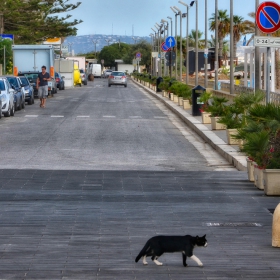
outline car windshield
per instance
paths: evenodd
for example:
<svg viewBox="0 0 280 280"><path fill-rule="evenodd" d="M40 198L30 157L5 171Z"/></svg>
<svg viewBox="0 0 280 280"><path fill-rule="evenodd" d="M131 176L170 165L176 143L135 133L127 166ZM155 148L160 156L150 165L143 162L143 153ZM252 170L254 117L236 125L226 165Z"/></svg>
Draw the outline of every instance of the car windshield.
<svg viewBox="0 0 280 280"><path fill-rule="evenodd" d="M14 85L12 86L18 87L18 86L16 78L12 77L7 77L7 78L11 85Z"/></svg>
<svg viewBox="0 0 280 280"><path fill-rule="evenodd" d="M122 72L112 72L111 75L116 76L124 76L126 75Z"/></svg>
<svg viewBox="0 0 280 280"><path fill-rule="evenodd" d="M26 77L20 77L21 82L23 86L28 86L28 84L29 86L28 81Z"/></svg>
<svg viewBox="0 0 280 280"><path fill-rule="evenodd" d="M3 80L0 80L0 91L4 91L5 89L5 85Z"/></svg>

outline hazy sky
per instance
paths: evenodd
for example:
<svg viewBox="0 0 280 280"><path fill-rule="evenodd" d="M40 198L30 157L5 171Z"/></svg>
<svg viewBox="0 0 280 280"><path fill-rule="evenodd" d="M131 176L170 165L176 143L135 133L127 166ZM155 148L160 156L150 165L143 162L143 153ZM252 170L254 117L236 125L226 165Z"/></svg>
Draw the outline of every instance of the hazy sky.
<svg viewBox="0 0 280 280"><path fill-rule="evenodd" d="M152 32L151 27L154 28L155 22L160 23L161 19L167 19L169 15L173 20L173 31L174 27L175 15L170 8L170 6L176 6L184 12L186 12L186 7L179 3L178 0L143 0L139 1L133 0L80 0L82 3L79 8L70 13L73 19L82 19L84 23L77 25L79 35L100 34L113 35L121 35L148 36ZM234 0L234 7L233 11L234 15L242 16L245 19L250 19L247 13L255 11L255 0ZM204 33L205 27L205 0L198 0L199 26L199 30ZM195 29L195 5L189 9L189 30ZM218 9L227 10L229 15L230 9L230 0L218 0ZM208 18L211 17L215 10L215 0L207 0L208 4ZM182 30L184 36L186 32L186 19L183 18ZM181 1L190 4L191 0L183 0ZM76 3L76 0L70 0L69 3ZM179 35L179 16L178 18L178 33ZM276 3L280 0L274 0ZM264 2L260 0L260 3Z"/></svg>

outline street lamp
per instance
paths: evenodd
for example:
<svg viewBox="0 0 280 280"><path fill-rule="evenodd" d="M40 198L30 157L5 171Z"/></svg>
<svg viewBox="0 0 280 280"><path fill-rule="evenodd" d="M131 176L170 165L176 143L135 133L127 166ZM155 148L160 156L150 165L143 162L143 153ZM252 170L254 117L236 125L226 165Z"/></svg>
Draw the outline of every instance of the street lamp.
<svg viewBox="0 0 280 280"><path fill-rule="evenodd" d="M157 23L156 22L155 26L158 31L158 52L160 53L161 35L160 30L161 32L161 26ZM161 61L161 56L159 53L158 73L159 76L162 76Z"/></svg>
<svg viewBox="0 0 280 280"><path fill-rule="evenodd" d="M96 40L92 40L92 41L95 46L95 59L96 57L96 44L99 42Z"/></svg>
<svg viewBox="0 0 280 280"><path fill-rule="evenodd" d="M191 1L190 6L192 7L196 2L196 42L195 46L196 50L195 57L195 73L196 71L195 80L195 84L197 87L198 83L198 0L194 0L196 1Z"/></svg>
<svg viewBox="0 0 280 280"><path fill-rule="evenodd" d="M109 42L111 42L111 39L109 38L104 40L106 41L108 46L109 46Z"/></svg>
<svg viewBox="0 0 280 280"><path fill-rule="evenodd" d="M177 43L177 16L180 14L172 7L170 7L171 9L175 14L175 39ZM175 79L177 79L177 58L175 58ZM177 44L176 42L175 50L176 56L177 54Z"/></svg>
<svg viewBox="0 0 280 280"><path fill-rule="evenodd" d="M189 42L188 28L189 22L189 6L185 3L182 1L177 1L180 3L185 6L186 6L187 9L186 14L187 19L186 20L186 84L190 83L189 82L189 50L188 52ZM184 13L183 16L184 18Z"/></svg>
<svg viewBox="0 0 280 280"><path fill-rule="evenodd" d="M167 20L163 19L161 21L162 25L163 23L164 35L164 40L169 36L168 31L168 26L169 24ZM168 74L168 68L166 68L166 63L164 59L164 75L167 76ZM165 32L165 31L167 30L167 36Z"/></svg>
<svg viewBox="0 0 280 280"><path fill-rule="evenodd" d="M219 24L218 19L219 21L218 14L218 0L215 0L215 90L218 90L218 66L219 68L218 61L218 26Z"/></svg>
<svg viewBox="0 0 280 280"><path fill-rule="evenodd" d="M233 52L234 54L233 47L234 46L233 39L233 0L230 0L230 94L234 94L234 74L233 65L234 61Z"/></svg>
<svg viewBox="0 0 280 280"><path fill-rule="evenodd" d="M71 56L72 56L72 45L75 43L71 42L73 43L68 43L68 50Z"/></svg>
<svg viewBox="0 0 280 280"><path fill-rule="evenodd" d="M180 9L178 7L174 6L173 6L175 10L177 10L180 16L180 82L182 82L182 13Z"/></svg>
<svg viewBox="0 0 280 280"><path fill-rule="evenodd" d="M169 19L171 23L170 28L171 32L170 33L172 37L173 35L173 28L172 24L173 26L172 22L172 18L168 16L167 18Z"/></svg>

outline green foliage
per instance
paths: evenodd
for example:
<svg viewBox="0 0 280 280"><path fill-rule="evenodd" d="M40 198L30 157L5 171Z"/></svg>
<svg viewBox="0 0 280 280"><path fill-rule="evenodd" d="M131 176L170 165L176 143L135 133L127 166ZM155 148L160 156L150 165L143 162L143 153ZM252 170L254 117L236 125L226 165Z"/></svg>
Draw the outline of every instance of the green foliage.
<svg viewBox="0 0 280 280"><path fill-rule="evenodd" d="M170 86L169 90L175 94L180 97L183 97L185 99L190 99L191 97L191 88L187 85L183 83L179 82L175 82Z"/></svg>
<svg viewBox="0 0 280 280"><path fill-rule="evenodd" d="M248 109L248 114L246 115L246 119L247 125L239 130L238 137L244 140L244 145L242 151L250 157L257 163L259 167L263 168L272 169L280 169L280 106L278 105L269 103L265 105L261 104L257 104Z"/></svg>
<svg viewBox="0 0 280 280"><path fill-rule="evenodd" d="M61 37L65 37L73 35L76 35L77 31L76 25L82 22L81 20L70 20L71 15L67 15L62 17L58 17L58 14L72 11L80 6L81 2L77 2L76 4L68 4L69 0L48 0L43 2L42 0L31 0L27 1L17 0L2 0L0 1L2 13L4 14L4 29L5 33L15 35L15 43L20 44L32 44L39 43L48 38Z"/></svg>
<svg viewBox="0 0 280 280"><path fill-rule="evenodd" d="M13 69L12 66L13 55L12 52L12 41L8 39L0 39L0 64L2 64L3 69L3 73L10 74L11 74ZM4 46L5 48L5 64L4 61ZM6 65L6 69L4 69L4 64Z"/></svg>
<svg viewBox="0 0 280 280"><path fill-rule="evenodd" d="M212 100L211 98L211 103L205 111L211 113L211 117L220 117L225 115L226 113L226 104L228 101L229 100L224 97L221 97L213 96Z"/></svg>

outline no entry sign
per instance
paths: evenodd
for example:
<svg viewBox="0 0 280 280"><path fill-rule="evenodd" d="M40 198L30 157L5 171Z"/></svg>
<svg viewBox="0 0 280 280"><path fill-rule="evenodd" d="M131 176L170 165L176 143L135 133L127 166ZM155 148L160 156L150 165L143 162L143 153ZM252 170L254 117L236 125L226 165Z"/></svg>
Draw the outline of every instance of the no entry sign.
<svg viewBox="0 0 280 280"><path fill-rule="evenodd" d="M259 6L256 12L256 23L259 29L264 33L273 33L277 31L280 27L280 5L274 2L268 1L266 1L259 5Z"/></svg>

